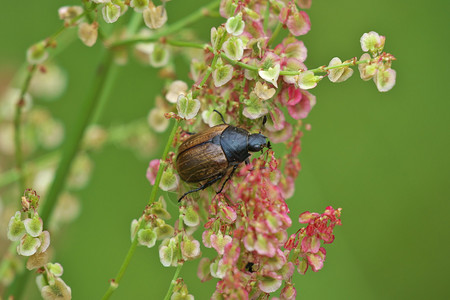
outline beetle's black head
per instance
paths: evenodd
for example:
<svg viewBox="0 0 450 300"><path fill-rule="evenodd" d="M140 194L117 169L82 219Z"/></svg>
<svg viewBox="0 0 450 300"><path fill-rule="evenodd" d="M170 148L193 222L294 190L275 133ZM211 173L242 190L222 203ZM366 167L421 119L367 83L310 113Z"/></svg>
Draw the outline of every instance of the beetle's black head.
<svg viewBox="0 0 450 300"><path fill-rule="evenodd" d="M268 147L267 137L263 135L258 133L259 134L250 134L248 138L248 151L255 152L259 151L266 147Z"/></svg>

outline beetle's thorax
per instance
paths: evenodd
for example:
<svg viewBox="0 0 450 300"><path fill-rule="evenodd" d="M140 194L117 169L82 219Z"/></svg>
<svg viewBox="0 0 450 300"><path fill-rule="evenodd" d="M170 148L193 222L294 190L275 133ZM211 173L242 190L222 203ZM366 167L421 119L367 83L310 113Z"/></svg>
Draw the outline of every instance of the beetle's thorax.
<svg viewBox="0 0 450 300"><path fill-rule="evenodd" d="M221 140L220 142L225 155L227 158L228 162L243 162L249 156L248 149L248 139L249 133L244 129L237 127L230 126L223 131L221 135Z"/></svg>

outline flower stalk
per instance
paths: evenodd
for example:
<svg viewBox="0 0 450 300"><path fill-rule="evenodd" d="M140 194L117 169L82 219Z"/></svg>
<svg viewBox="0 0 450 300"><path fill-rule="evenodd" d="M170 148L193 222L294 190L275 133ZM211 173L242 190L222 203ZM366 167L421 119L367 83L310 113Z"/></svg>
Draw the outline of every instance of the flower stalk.
<svg viewBox="0 0 450 300"><path fill-rule="evenodd" d="M110 280L110 285L105 293L102 298L104 300L109 299L113 292L118 288L119 284L127 269L130 262L138 245L138 236L137 233L134 237L126 256L115 278ZM162 176L165 165L163 162L166 160L168 154L177 130L178 126L178 121L174 123L174 124L166 144L164 150L161 161L156 178L155 183L152 189L148 203L149 205L155 202L157 193ZM145 222L139 220L138 228L140 229L144 228Z"/></svg>

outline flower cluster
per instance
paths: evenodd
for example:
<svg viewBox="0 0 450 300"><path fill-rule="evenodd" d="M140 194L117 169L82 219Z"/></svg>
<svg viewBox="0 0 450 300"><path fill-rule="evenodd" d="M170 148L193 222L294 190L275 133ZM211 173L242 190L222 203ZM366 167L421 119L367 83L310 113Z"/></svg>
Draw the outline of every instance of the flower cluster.
<svg viewBox="0 0 450 300"><path fill-rule="evenodd" d="M157 240L162 240L159 249L159 253L162 264L167 267L180 265L185 261L194 259L200 256L200 243L192 237L192 232L194 232L200 223L199 216L192 206L179 208L181 213L178 225L176 230L164 221L170 219L170 215L166 209L165 199L161 196L159 200L146 207L144 213L139 220L133 220L131 227L131 239L133 240L137 234L137 240L139 244L150 248L154 246Z"/></svg>
<svg viewBox="0 0 450 300"><path fill-rule="evenodd" d="M60 19L64 20L67 25L79 25L78 35L83 43L87 46L92 47L96 42L99 34L98 31L98 23L95 19L92 23L82 19L75 22L72 21L79 18L85 10L89 11L98 9L101 10L103 19L107 23L115 23L121 16L125 14L130 6L134 11L134 12L142 14L142 16L146 26L151 29L156 29L161 27L167 22L167 13L165 9L165 0L162 1L162 5L157 6L150 0L96 0L92 0L92 2L88 2L84 8L80 6L64 6L59 9L59 13Z"/></svg>
<svg viewBox="0 0 450 300"><path fill-rule="evenodd" d="M167 102L157 98L155 111L165 112L166 117L185 121L183 130L177 132L174 142L178 144L187 138L184 130L197 132L208 126L212 127L224 121L243 128L250 132L261 131L275 144L285 144L287 154L277 158L273 150L268 150L249 164L240 168L229 183L224 179L218 184L224 186L220 193L212 197L210 189L193 194L189 194L182 203L181 216L187 209L199 213L206 208L208 215L202 236L203 246L216 250L217 256L211 259L205 257L200 260L198 275L203 281L213 278L219 279L213 298L249 299L269 294L281 289L281 299L294 299L296 294L292 281L294 270L304 275L309 265L314 272L322 269L326 253L320 242L330 243L334 240L333 230L336 225L340 225L340 209L327 208L323 215L307 212L300 215L300 223L308 223L307 227L288 238L287 230L292 224L285 200L293 196L297 177L301 168L299 158L303 130L310 130L311 126L303 122L316 103L316 97L308 91L316 86L326 76L333 82L343 82L353 75L352 67L358 65L362 74L371 74L375 78L391 72L390 65L394 57L383 52L384 38L373 33L365 34L361 40L363 51L369 51L372 57L367 58L365 53L359 62L355 58L343 62L337 57L333 58L329 65L309 70L304 63L307 56L307 50L303 42L297 37L307 33L311 27L310 19L303 9L310 7L310 1L243 1L222 0L219 13L228 20L219 27L211 29L210 44L203 45L204 59L193 58L190 70L191 79L195 82L191 90L184 81L176 80L168 83L165 96ZM163 177L171 180L161 180L160 188L164 190L177 190L180 195L191 189L173 173L175 157L172 153L164 163ZM160 257L163 265L169 265L167 258L176 253L175 246L181 239L175 236L161 246ZM154 184L161 161L155 160L150 163L147 174L150 183ZM375 79L378 89L382 91L392 88L393 76L388 79ZM289 34L277 44L273 44L281 28L286 28ZM162 120L154 126L162 129ZM262 129L263 119L268 121ZM200 110L201 118L195 118ZM176 103L177 114L173 112ZM185 43L188 48L193 43Z"/></svg>
<svg viewBox="0 0 450 300"><path fill-rule="evenodd" d="M305 274L309 265L314 272L322 269L326 254L325 249L321 245L321 241L325 244L329 244L333 242L335 238L333 232L335 225L341 225L340 214L341 216L341 209L334 209L330 206L328 206L323 214L305 212L299 215L299 223L304 224L308 224L307 227L299 229L296 233L290 236L284 247L294 253L292 259L297 267L298 273Z"/></svg>
<svg viewBox="0 0 450 300"><path fill-rule="evenodd" d="M133 240L137 234L138 243L149 248L153 247L155 244L157 239L159 240L166 239L173 236L174 232L174 228L170 225L166 224L164 220L170 219L170 215L166 209L166 204L163 197L160 197L160 199L149 206L147 206L139 220L133 220L131 226L131 239Z"/></svg>
<svg viewBox="0 0 450 300"><path fill-rule="evenodd" d="M360 41L361 43L362 50L370 53L364 53L361 57L360 61L367 61L367 63L363 63L358 66L361 78L366 81L373 78L374 81L379 91L384 92L389 91L395 85L396 77L396 72L391 67L392 62L396 58L391 54L383 52L385 41L385 37L373 31L363 34Z"/></svg>
<svg viewBox="0 0 450 300"><path fill-rule="evenodd" d="M71 290L60 277L63 272L62 266L58 263L50 263L48 251L50 243L50 236L49 232L43 230L43 222L38 213L39 201L40 197L33 190L27 189L22 198L22 211L17 211L13 217L11 217L8 227L7 235L10 240L18 242L17 251L19 255L29 257L26 266L29 270L37 269L39 274L36 281L39 288L44 299L71 299Z"/></svg>

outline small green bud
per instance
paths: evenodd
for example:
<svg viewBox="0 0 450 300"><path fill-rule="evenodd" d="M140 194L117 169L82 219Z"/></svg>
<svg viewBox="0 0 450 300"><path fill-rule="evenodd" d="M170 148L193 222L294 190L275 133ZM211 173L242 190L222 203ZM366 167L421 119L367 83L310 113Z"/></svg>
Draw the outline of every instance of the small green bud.
<svg viewBox="0 0 450 300"><path fill-rule="evenodd" d="M221 59L219 59L215 70L214 70L212 75L215 87L219 87L224 85L231 80L233 73L233 68L232 66L227 64L223 66Z"/></svg>
<svg viewBox="0 0 450 300"><path fill-rule="evenodd" d="M140 245L146 246L149 248L153 247L154 246L156 242L157 236L153 229L147 228L145 229L143 229L139 230L138 235L138 241Z"/></svg>
<svg viewBox="0 0 450 300"><path fill-rule="evenodd" d="M7 234L8 239L12 241L17 241L21 239L24 235L26 232L24 224L21 219L21 215L20 211L17 211L13 217L12 216L8 225Z"/></svg>
<svg viewBox="0 0 450 300"><path fill-rule="evenodd" d="M27 232L27 233L33 237L37 237L42 233L43 227L43 222L42 220L36 212L33 217L34 218L28 218L23 221L24 225Z"/></svg>
<svg viewBox="0 0 450 300"><path fill-rule="evenodd" d="M265 103L258 98L254 92L253 92L251 93L250 94L250 99L245 100L244 102L246 106L245 107L243 111L243 115L250 119L256 119L261 117L267 114L268 110Z"/></svg>
<svg viewBox="0 0 450 300"><path fill-rule="evenodd" d="M227 56L233 60L238 61L242 59L244 51L244 47L243 43L241 39L237 37L232 37L225 41L222 47L222 49Z"/></svg>
<svg viewBox="0 0 450 300"><path fill-rule="evenodd" d="M130 7L134 8L135 12L137 12L142 13L149 5L149 0L131 0L130 3Z"/></svg>
<svg viewBox="0 0 450 300"><path fill-rule="evenodd" d="M211 35L210 33L211 38L211 42L213 49L220 49L222 41L222 38L227 34L225 29L221 26L217 28L217 29L213 27L211 29Z"/></svg>
<svg viewBox="0 0 450 300"><path fill-rule="evenodd" d="M39 238L36 238L26 234L27 235L24 235L20 241L19 245L17 246L17 250L18 254L25 256L30 256L36 253L41 243Z"/></svg>
<svg viewBox="0 0 450 300"><path fill-rule="evenodd" d="M172 237L174 233L174 229L173 227L169 225L164 223L163 225L159 225L159 226L155 228L155 232L157 236L157 239L160 240L170 237Z"/></svg>
<svg viewBox="0 0 450 300"><path fill-rule="evenodd" d="M103 19L108 23L113 23L117 21L121 14L121 9L119 5L116 5L111 3L107 3L102 9L102 11Z"/></svg>
<svg viewBox="0 0 450 300"><path fill-rule="evenodd" d="M165 206L165 202L163 196L160 196L159 200L158 201L153 203L151 210L151 213L156 215L159 218L167 220L171 218L171 217L170 213L166 210Z"/></svg>
<svg viewBox="0 0 450 300"><path fill-rule="evenodd" d="M58 263L49 263L47 264L47 268L54 276L58 277L62 276L63 272L63 267Z"/></svg>
<svg viewBox="0 0 450 300"><path fill-rule="evenodd" d="M186 210L185 209L185 214L183 218L183 220L186 225L190 227L194 227L198 225L199 225L200 221L199 215L197 211L195 210L193 206L188 206Z"/></svg>
<svg viewBox="0 0 450 300"><path fill-rule="evenodd" d="M362 50L366 52L369 52L373 54L379 53L383 50L385 42L385 37L381 36L377 33L373 31L371 31L371 32L363 34L360 40Z"/></svg>
<svg viewBox="0 0 450 300"><path fill-rule="evenodd" d="M48 53L46 50L46 46L45 42L41 41L41 42L35 44L30 47L27 51L27 59L30 64L39 64L44 62L48 57Z"/></svg>
<svg viewBox="0 0 450 300"><path fill-rule="evenodd" d="M228 33L229 33L235 36L238 36L242 34L244 30L245 24L243 20L242 19L242 14L240 13L238 13L238 15L231 17L227 20L225 27Z"/></svg>
<svg viewBox="0 0 450 300"><path fill-rule="evenodd" d="M178 95L177 106L178 115L183 118L187 120L192 119L197 115L201 105L199 100L197 99L192 99L192 94L190 93L186 96L182 94Z"/></svg>
<svg viewBox="0 0 450 300"><path fill-rule="evenodd" d="M273 66L274 67L270 67L266 70L260 70L258 73L261 78L271 83L276 87L279 87L277 86L277 82L280 72L280 66L278 63Z"/></svg>
<svg viewBox="0 0 450 300"><path fill-rule="evenodd" d="M317 84L323 77L324 76L315 76L313 72L311 71L304 71L306 72L301 72L298 76L297 84L300 88L305 90L314 88Z"/></svg>
<svg viewBox="0 0 450 300"><path fill-rule="evenodd" d="M166 47L158 43L154 44L154 48L149 57L149 61L150 65L156 68L163 67L167 65L169 61L170 57L170 53Z"/></svg>
<svg viewBox="0 0 450 300"><path fill-rule="evenodd" d="M170 191L175 190L178 186L179 182L178 175L174 172L173 168L169 166L163 173L161 179L159 186L163 191Z"/></svg>
<svg viewBox="0 0 450 300"><path fill-rule="evenodd" d="M188 236L184 236L183 240L181 243L181 251L184 259L186 260L193 259L199 256L200 254L200 243L196 240L190 240Z"/></svg>

